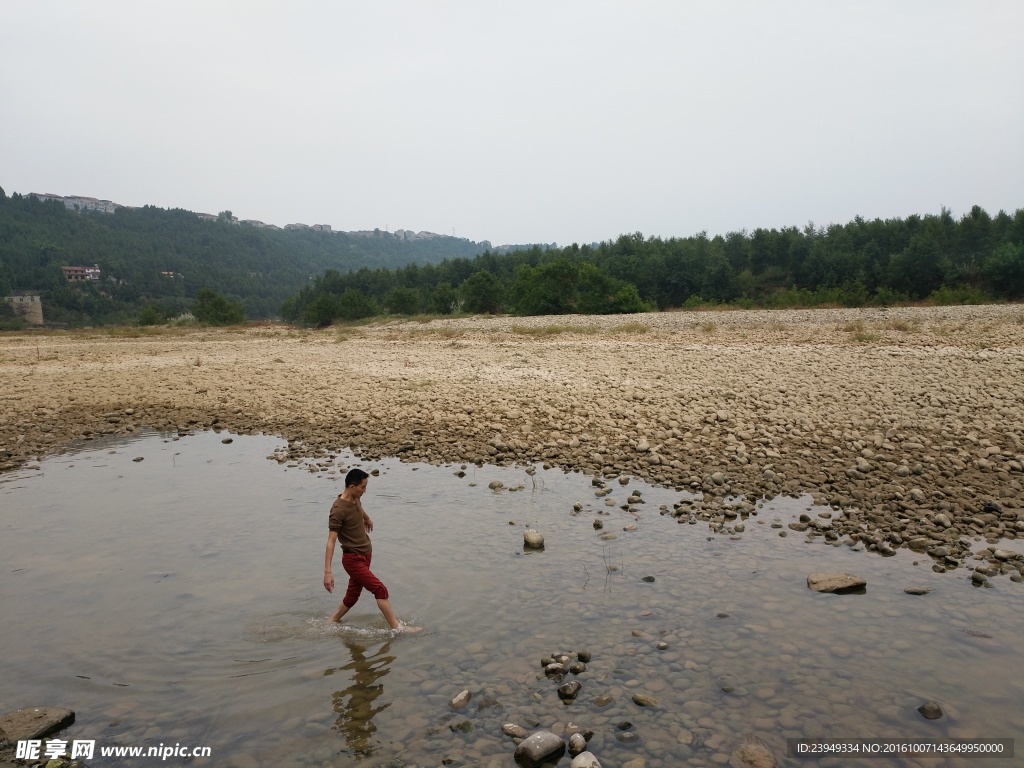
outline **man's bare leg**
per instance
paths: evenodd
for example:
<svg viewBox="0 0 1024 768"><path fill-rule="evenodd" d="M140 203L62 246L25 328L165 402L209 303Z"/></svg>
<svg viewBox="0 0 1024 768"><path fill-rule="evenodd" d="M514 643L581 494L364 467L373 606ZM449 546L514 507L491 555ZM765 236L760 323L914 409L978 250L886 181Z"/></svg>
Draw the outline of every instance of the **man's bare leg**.
<svg viewBox="0 0 1024 768"><path fill-rule="evenodd" d="M340 622L342 617L348 612L349 608L342 602L337 609L334 614L329 617L329 620L336 623Z"/></svg>
<svg viewBox="0 0 1024 768"><path fill-rule="evenodd" d="M383 599L377 599L377 604L384 617L393 630L399 630L404 632L411 633L422 631L422 627L416 627L407 625L403 625L397 620L388 598Z"/></svg>

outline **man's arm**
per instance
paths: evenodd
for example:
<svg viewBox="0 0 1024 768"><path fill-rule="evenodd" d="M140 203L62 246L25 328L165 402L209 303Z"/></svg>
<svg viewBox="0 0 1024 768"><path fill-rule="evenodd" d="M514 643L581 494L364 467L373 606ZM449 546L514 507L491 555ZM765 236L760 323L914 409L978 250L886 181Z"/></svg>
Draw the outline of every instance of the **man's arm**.
<svg viewBox="0 0 1024 768"><path fill-rule="evenodd" d="M367 532L372 532L373 528L373 523L371 519L364 509L360 500L357 504L358 509L362 516L365 528Z"/></svg>
<svg viewBox="0 0 1024 768"><path fill-rule="evenodd" d="M337 531L331 530L328 535L325 557L325 561L323 583L328 592L332 592L334 585L334 578L332 570L332 563L335 546L338 536Z"/></svg>

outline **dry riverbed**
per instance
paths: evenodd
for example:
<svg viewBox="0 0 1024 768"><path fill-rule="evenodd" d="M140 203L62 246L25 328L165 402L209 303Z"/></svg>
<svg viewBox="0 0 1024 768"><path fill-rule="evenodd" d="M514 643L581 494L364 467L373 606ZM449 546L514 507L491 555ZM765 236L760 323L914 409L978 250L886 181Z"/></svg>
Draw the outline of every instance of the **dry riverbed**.
<svg viewBox="0 0 1024 768"><path fill-rule="evenodd" d="M661 313L623 317L465 318L310 331L274 326L224 330L97 331L3 335L0 342L0 472L64 450L73 441L149 428L185 431L210 428L281 435L290 442L280 461L302 460L318 472L317 460L349 447L364 456L397 455L410 462L542 463L612 476L639 476L680 489L679 522L701 518L723 533L735 533L761 496L808 493L832 510L791 525L796 530L886 554L903 546L932 554L935 569L954 568L968 556L972 538L991 545L973 573L978 584L1004 571L1018 581L1024 560L996 543L1024 535L1024 307L1003 305L975 307Z"/></svg>

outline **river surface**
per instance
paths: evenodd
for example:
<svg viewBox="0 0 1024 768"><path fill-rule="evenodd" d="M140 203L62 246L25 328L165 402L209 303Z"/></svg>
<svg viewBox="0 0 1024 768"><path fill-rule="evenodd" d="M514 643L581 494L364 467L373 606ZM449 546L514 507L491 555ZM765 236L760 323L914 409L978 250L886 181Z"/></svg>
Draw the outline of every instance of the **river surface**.
<svg viewBox="0 0 1024 768"><path fill-rule="evenodd" d="M570 723L593 733L589 746L605 767L721 766L748 733L764 739L783 766L967 766L976 760L947 758L806 759L787 755L787 738L1013 739L1024 750L1024 587L999 576L991 589L972 587L965 569L935 574L927 556L903 550L888 559L770 527L814 510L808 498L762 501L741 536L722 535L658 512L684 496L674 490L609 480L610 497L597 498L589 476L520 468L433 466L337 457L329 468L267 460L284 443L274 438L207 433L181 437L149 433L128 441L94 442L0 478L0 712L31 706L69 707L78 719L61 737L97 742L91 765L342 766L513 766L514 743L499 730L505 722L548 729ZM336 554L337 591L329 596L321 584L328 511L349 466L375 470L363 503L375 523L373 569L387 585L400 620L427 628L420 634L395 636L366 593L340 628L324 620L340 599L346 577ZM593 653L576 700L565 706L540 666L543 656L583 649ZM102 758L101 746L209 747L210 759ZM864 594L830 595L810 592L805 579L813 571L848 571L868 580ZM523 551L526 526L544 534L544 551ZM448 702L464 688L474 694L467 708L454 714ZM936 700L944 716L928 721L916 708ZM1018 756L980 761L985 767L1020 765ZM631 699L637 692L656 698L657 706L639 707ZM635 489L647 503L621 509ZM904 593L909 585L933 589L920 597Z"/></svg>

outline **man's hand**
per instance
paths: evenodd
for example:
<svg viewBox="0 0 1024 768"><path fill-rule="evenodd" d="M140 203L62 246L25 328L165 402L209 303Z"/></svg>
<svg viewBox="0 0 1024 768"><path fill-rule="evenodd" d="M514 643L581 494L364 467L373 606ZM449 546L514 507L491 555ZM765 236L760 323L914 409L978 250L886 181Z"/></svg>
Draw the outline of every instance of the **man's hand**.
<svg viewBox="0 0 1024 768"><path fill-rule="evenodd" d="M373 523L370 517L364 511L363 516L364 524L365 528L368 532L372 532L373 528Z"/></svg>
<svg viewBox="0 0 1024 768"><path fill-rule="evenodd" d="M329 593L333 592L334 584L335 584L334 579L333 573L330 571L325 571L323 581L324 586Z"/></svg>

